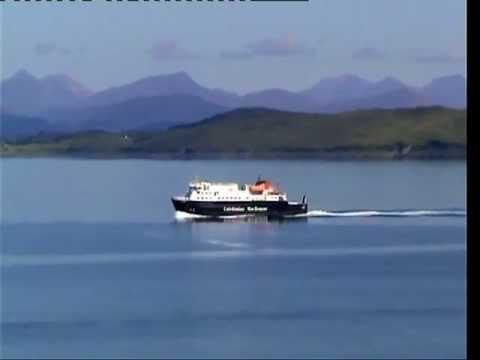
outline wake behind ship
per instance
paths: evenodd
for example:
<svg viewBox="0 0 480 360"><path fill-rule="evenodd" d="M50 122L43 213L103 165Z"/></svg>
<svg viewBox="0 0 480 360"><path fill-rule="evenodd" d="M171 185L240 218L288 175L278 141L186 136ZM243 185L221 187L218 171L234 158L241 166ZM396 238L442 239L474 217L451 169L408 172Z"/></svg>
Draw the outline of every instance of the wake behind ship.
<svg viewBox="0 0 480 360"><path fill-rule="evenodd" d="M189 184L188 190L185 196L172 197L172 201L176 211L187 215L213 217L246 216L252 216L259 215L271 217L278 217L291 216L308 213L308 206L304 195L301 202L291 202L287 200L287 194L281 191L269 181L259 179L254 185L244 184L203 181L195 181Z"/></svg>

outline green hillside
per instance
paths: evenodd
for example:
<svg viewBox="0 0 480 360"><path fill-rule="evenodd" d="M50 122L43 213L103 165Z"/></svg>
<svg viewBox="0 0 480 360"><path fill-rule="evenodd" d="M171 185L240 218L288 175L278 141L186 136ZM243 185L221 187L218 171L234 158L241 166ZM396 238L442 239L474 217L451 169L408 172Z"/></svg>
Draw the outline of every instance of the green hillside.
<svg viewBox="0 0 480 360"><path fill-rule="evenodd" d="M207 153L222 154L247 154L254 156L273 154L306 154L331 157L337 154L346 154L355 157L390 157L399 155L417 157L461 157L465 155L466 135L466 111L437 107L388 110L367 110L336 114L311 114L286 112L264 109L241 109L215 116L193 125L179 127L162 132L145 133L114 134L94 132L54 138L32 138L21 144L4 144L2 150L3 155L13 154L60 153L111 154L123 155L134 154L203 154Z"/></svg>

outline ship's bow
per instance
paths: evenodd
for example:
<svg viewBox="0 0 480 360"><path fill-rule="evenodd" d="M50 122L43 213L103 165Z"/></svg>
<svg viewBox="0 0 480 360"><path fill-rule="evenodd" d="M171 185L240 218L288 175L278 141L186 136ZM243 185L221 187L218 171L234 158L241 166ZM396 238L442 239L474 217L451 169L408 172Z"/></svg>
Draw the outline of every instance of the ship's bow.
<svg viewBox="0 0 480 360"><path fill-rule="evenodd" d="M187 203L186 199L179 197L172 197L171 201L176 211L187 212Z"/></svg>

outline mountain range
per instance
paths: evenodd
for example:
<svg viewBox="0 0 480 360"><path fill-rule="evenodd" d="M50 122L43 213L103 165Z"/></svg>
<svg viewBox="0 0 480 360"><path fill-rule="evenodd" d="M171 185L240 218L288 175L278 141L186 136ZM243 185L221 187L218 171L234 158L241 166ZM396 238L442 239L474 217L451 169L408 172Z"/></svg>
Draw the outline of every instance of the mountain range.
<svg viewBox="0 0 480 360"><path fill-rule="evenodd" d="M43 114L58 131L99 130L113 131L144 130L160 130L176 125L194 122L207 117L227 111L226 107L209 102L197 96L181 94L176 95L154 96L147 96L128 99L118 103L92 106L83 108L50 110Z"/></svg>
<svg viewBox="0 0 480 360"><path fill-rule="evenodd" d="M111 131L122 131L134 129L163 129L180 124L192 123L223 112L239 108L263 107L278 110L311 113L336 113L354 110L376 108L407 108L425 106L439 106L462 109L466 107L466 81L462 75L454 75L437 78L424 86L416 87L408 85L392 77L375 82L352 75L324 78L311 87L302 91L294 92L281 89L268 89L241 95L220 89L213 89L202 86L184 72L147 77L131 83L95 92L66 75L60 74L38 78L23 70L0 82L0 91L2 95L1 112L17 116L28 116L30 122L38 118L45 131L79 131L93 129ZM32 131L38 131L38 126L33 126ZM9 122L9 132L14 129ZM25 131L24 122L20 133Z"/></svg>
<svg viewBox="0 0 480 360"><path fill-rule="evenodd" d="M66 75L60 74L51 75L40 79L35 77L26 71L22 70L11 77L4 80L0 83L0 94L2 94L2 111L19 115L37 115L44 110L51 108L64 108L75 105L79 101L84 98L91 96L93 92L78 82Z"/></svg>

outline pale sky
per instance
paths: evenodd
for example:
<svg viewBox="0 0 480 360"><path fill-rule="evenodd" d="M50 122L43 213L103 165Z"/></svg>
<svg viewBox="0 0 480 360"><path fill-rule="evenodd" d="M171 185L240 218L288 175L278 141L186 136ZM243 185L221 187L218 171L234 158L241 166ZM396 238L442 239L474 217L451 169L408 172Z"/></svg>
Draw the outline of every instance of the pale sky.
<svg viewBox="0 0 480 360"><path fill-rule="evenodd" d="M94 90L120 85L146 76L184 71L205 87L219 87L240 93L274 87L297 90L311 86L321 78L349 73L375 81L389 75L413 85L421 85L438 76L461 73L465 75L465 2L461 0L311 0L307 2L174 2L109 2L105 0L49 2L16 2L8 1L0 4L2 79L10 76L20 69L24 69L39 77L55 73L65 73Z"/></svg>

